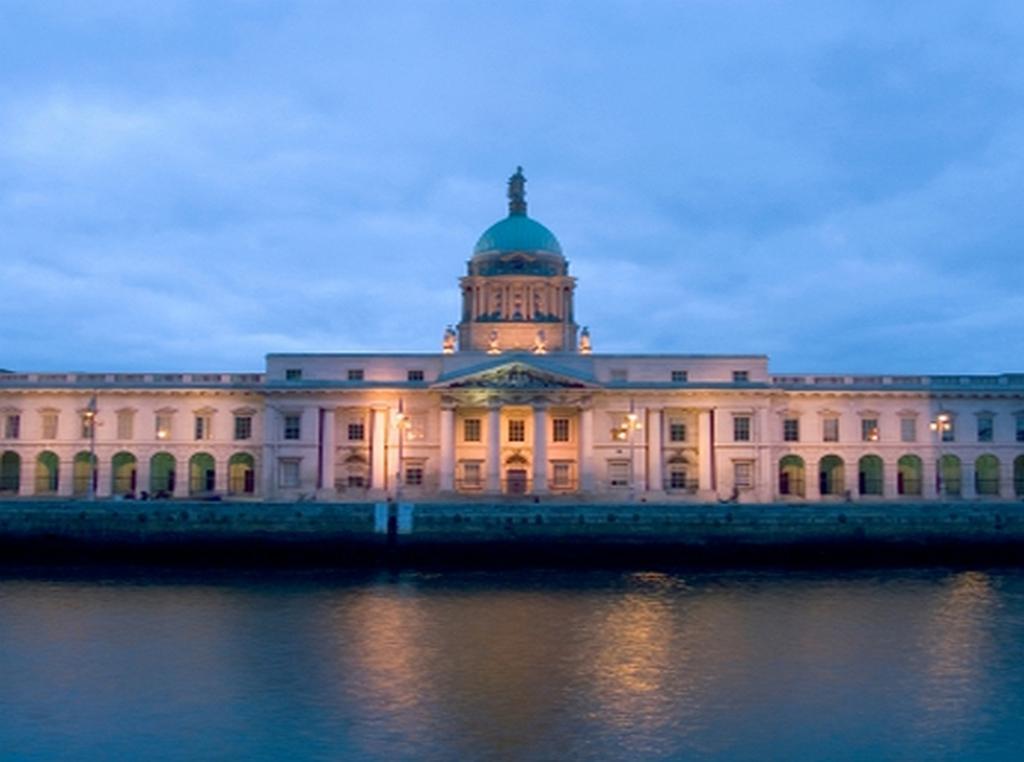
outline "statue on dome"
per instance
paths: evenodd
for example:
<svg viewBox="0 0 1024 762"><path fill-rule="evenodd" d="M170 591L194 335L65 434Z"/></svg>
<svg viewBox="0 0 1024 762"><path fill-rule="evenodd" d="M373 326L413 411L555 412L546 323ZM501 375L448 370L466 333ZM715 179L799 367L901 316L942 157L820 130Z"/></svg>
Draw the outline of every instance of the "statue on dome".
<svg viewBox="0 0 1024 762"><path fill-rule="evenodd" d="M497 330L491 330L489 336L487 354L500 354L501 352L499 345L498 334Z"/></svg>
<svg viewBox="0 0 1024 762"><path fill-rule="evenodd" d="M442 346L442 354L451 354L455 353L457 335L453 325L448 325L444 332Z"/></svg>
<svg viewBox="0 0 1024 762"><path fill-rule="evenodd" d="M546 332L542 329L538 330L534 341L533 354L547 354L546 337Z"/></svg>
<svg viewBox="0 0 1024 762"><path fill-rule="evenodd" d="M526 215L527 208L525 198L525 183L526 179L522 172L522 167L518 166L515 174L509 178L508 185L509 211L509 215Z"/></svg>
<svg viewBox="0 0 1024 762"><path fill-rule="evenodd" d="M590 354L592 350L590 333L588 327L584 326L581 331L579 339L579 352L582 354Z"/></svg>

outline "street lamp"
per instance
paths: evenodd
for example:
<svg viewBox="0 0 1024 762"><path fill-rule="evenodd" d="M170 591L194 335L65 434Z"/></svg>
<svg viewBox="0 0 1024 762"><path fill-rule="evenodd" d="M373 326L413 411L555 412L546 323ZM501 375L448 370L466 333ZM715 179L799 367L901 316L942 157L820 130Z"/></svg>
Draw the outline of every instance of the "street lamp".
<svg viewBox="0 0 1024 762"><path fill-rule="evenodd" d="M629 444L629 462L630 466L629 483L629 501L634 502L636 489L635 482L635 440L634 433L642 428L642 423L639 419L639 415L635 411L634 401L630 399L630 409L620 426L621 434L623 438L628 438Z"/></svg>
<svg viewBox="0 0 1024 762"><path fill-rule="evenodd" d="M394 424L398 433L398 447L397 466L395 484L395 497L397 503L400 499L403 480L404 441L412 424L410 417L404 413L404 404L402 399L400 398L397 412Z"/></svg>
<svg viewBox="0 0 1024 762"><path fill-rule="evenodd" d="M89 465L90 469L89 473L87 497L90 502L95 500L96 476L95 443L96 435L97 399L94 394L90 400L83 415L88 426L90 441Z"/></svg>
<svg viewBox="0 0 1024 762"><path fill-rule="evenodd" d="M951 416L945 413L940 413L934 421L930 422L929 428L937 434L938 445L937 452L938 453L937 462L936 484L939 498L942 499L944 486L943 481L942 443L945 439L946 434L952 430L952 423Z"/></svg>

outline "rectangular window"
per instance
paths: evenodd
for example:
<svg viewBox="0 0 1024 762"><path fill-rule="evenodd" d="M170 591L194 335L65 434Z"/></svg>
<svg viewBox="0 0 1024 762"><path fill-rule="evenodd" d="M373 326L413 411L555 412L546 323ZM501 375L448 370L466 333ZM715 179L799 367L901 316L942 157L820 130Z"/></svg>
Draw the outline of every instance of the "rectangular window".
<svg viewBox="0 0 1024 762"><path fill-rule="evenodd" d="M347 381L364 381L364 369L349 369L347 372Z"/></svg>
<svg viewBox="0 0 1024 762"><path fill-rule="evenodd" d="M671 373L671 381L677 383L686 383L688 380L688 371L684 370L672 370Z"/></svg>
<svg viewBox="0 0 1024 762"><path fill-rule="evenodd" d="M749 372L745 370L737 370L732 372L733 382L736 383L744 383L749 382Z"/></svg>
<svg viewBox="0 0 1024 762"><path fill-rule="evenodd" d="M553 442L570 442L570 422L568 418L554 418L552 422L553 424Z"/></svg>
<svg viewBox="0 0 1024 762"><path fill-rule="evenodd" d="M347 425L347 437L349 441L363 441L365 438L365 426L363 422L352 422Z"/></svg>
<svg viewBox="0 0 1024 762"><path fill-rule="evenodd" d="M248 415L236 415L234 419L234 440L247 440L252 438L252 417Z"/></svg>
<svg viewBox="0 0 1024 762"><path fill-rule="evenodd" d="M279 462L279 486L283 488L295 488L299 486L300 482L300 459L281 459Z"/></svg>
<svg viewBox="0 0 1024 762"><path fill-rule="evenodd" d="M424 470L422 466L417 465L413 466L407 466L405 470L405 484L411 486L419 486L423 484L424 478Z"/></svg>
<svg viewBox="0 0 1024 762"><path fill-rule="evenodd" d="M685 442L687 433L685 422L678 420L670 420L669 425L669 442Z"/></svg>
<svg viewBox="0 0 1024 762"><path fill-rule="evenodd" d="M290 368L285 370L285 379L291 381L302 380L302 369Z"/></svg>
<svg viewBox="0 0 1024 762"><path fill-rule="evenodd" d="M407 377L408 381L424 381L424 370L414 369L412 370L408 370Z"/></svg>
<svg viewBox="0 0 1024 762"><path fill-rule="evenodd" d="M1018 442L1024 442L1024 414L1018 414L1015 419L1015 440Z"/></svg>
<svg viewBox="0 0 1024 762"><path fill-rule="evenodd" d="M783 440L789 442L795 442L799 441L799 419L795 418L787 418L783 420Z"/></svg>
<svg viewBox="0 0 1024 762"><path fill-rule="evenodd" d="M941 442L951 442L955 441L955 424L952 416L948 416L941 428Z"/></svg>
<svg viewBox="0 0 1024 762"><path fill-rule="evenodd" d="M48 412L42 414L41 426L43 439L47 439L51 440L57 438L58 426L58 413Z"/></svg>
<svg viewBox="0 0 1024 762"><path fill-rule="evenodd" d="M4 434L4 439L18 439L20 436L20 414L10 414L5 417Z"/></svg>
<svg viewBox="0 0 1024 762"><path fill-rule="evenodd" d="M478 488L481 484L481 462L465 462L462 467L463 479L463 486L471 488Z"/></svg>
<svg viewBox="0 0 1024 762"><path fill-rule="evenodd" d="M508 421L508 442L525 442L525 421L520 419L513 419Z"/></svg>
<svg viewBox="0 0 1024 762"><path fill-rule="evenodd" d="M685 466L681 465L675 465L670 470L668 480L668 488L674 490L688 489L688 476Z"/></svg>
<svg viewBox="0 0 1024 762"><path fill-rule="evenodd" d="M977 418L977 442L992 442L994 435L994 418L990 415L979 415Z"/></svg>
<svg viewBox="0 0 1024 762"><path fill-rule="evenodd" d="M129 410L123 410L117 412L117 435L120 440L129 440L133 438L133 430L134 412Z"/></svg>
<svg viewBox="0 0 1024 762"><path fill-rule="evenodd" d="M861 420L862 433L861 437L863 442L874 442L879 441L880 436L879 427L879 422L877 418L865 418Z"/></svg>
<svg viewBox="0 0 1024 762"><path fill-rule="evenodd" d="M747 442L751 441L751 418L748 416L733 416L733 440L737 442Z"/></svg>
<svg viewBox="0 0 1024 762"><path fill-rule="evenodd" d="M824 442L839 442L839 418L826 418L822 420L823 426L822 438Z"/></svg>
<svg viewBox="0 0 1024 762"><path fill-rule="evenodd" d="M155 434L157 439L162 441L170 439L172 431L172 419L170 414L158 413L155 417Z"/></svg>
<svg viewBox="0 0 1024 762"><path fill-rule="evenodd" d="M95 423L94 417L83 415L81 421L81 437L84 439L89 439L93 436Z"/></svg>
<svg viewBox="0 0 1024 762"><path fill-rule="evenodd" d="M902 417L900 423L901 442L915 442L917 438L916 435L916 419L912 417Z"/></svg>
<svg viewBox="0 0 1024 762"><path fill-rule="evenodd" d="M208 440L212 438L212 418L207 414L196 414L194 421L194 440Z"/></svg>
<svg viewBox="0 0 1024 762"><path fill-rule="evenodd" d="M299 440L301 437L301 415L285 415L283 423L283 438L286 440Z"/></svg>
<svg viewBox="0 0 1024 762"><path fill-rule="evenodd" d="M481 419L477 418L468 418L463 420L463 438L465 442L481 442Z"/></svg>
<svg viewBox="0 0 1024 762"><path fill-rule="evenodd" d="M552 470L552 487L558 489L566 489L571 487L571 464L563 462L554 462Z"/></svg>
<svg viewBox="0 0 1024 762"><path fill-rule="evenodd" d="M629 485L629 461L609 461L608 468L609 484L613 487L623 487Z"/></svg>
<svg viewBox="0 0 1024 762"><path fill-rule="evenodd" d="M753 463L746 461L734 463L734 486L739 489L750 489L753 485Z"/></svg>

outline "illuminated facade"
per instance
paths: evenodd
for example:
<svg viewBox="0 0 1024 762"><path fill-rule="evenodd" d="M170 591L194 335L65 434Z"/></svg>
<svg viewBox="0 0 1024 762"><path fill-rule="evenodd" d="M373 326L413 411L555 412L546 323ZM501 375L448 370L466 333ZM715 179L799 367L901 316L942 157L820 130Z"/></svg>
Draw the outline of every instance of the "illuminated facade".
<svg viewBox="0 0 1024 762"><path fill-rule="evenodd" d="M411 500L466 498L674 501L738 500L744 502L851 500L1019 499L1024 496L1024 373L983 376L876 376L772 374L765 355L621 355L593 353L589 333L577 325L573 307L575 283L555 235L527 215L523 176L519 170L509 181L509 215L482 234L461 280L461 322L446 329L439 354L270 354L263 373L0 373L0 494L6 497L116 495L284 500L375 500L396 496Z"/></svg>

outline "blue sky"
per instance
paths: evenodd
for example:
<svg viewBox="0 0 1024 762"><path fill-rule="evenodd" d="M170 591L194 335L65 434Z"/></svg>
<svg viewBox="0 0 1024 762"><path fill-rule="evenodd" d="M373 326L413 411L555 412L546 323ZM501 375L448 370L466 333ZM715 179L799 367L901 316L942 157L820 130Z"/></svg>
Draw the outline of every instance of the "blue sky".
<svg viewBox="0 0 1024 762"><path fill-rule="evenodd" d="M505 182L518 163L525 167L530 213L558 234L578 281L577 318L591 328L596 352L767 353L774 371L987 372L1024 370L1024 214L1024 5L1014 2L409 2L0 2L0 367L28 370L259 370L268 351L438 351L443 327L459 318L457 280L480 232L505 214Z"/></svg>

